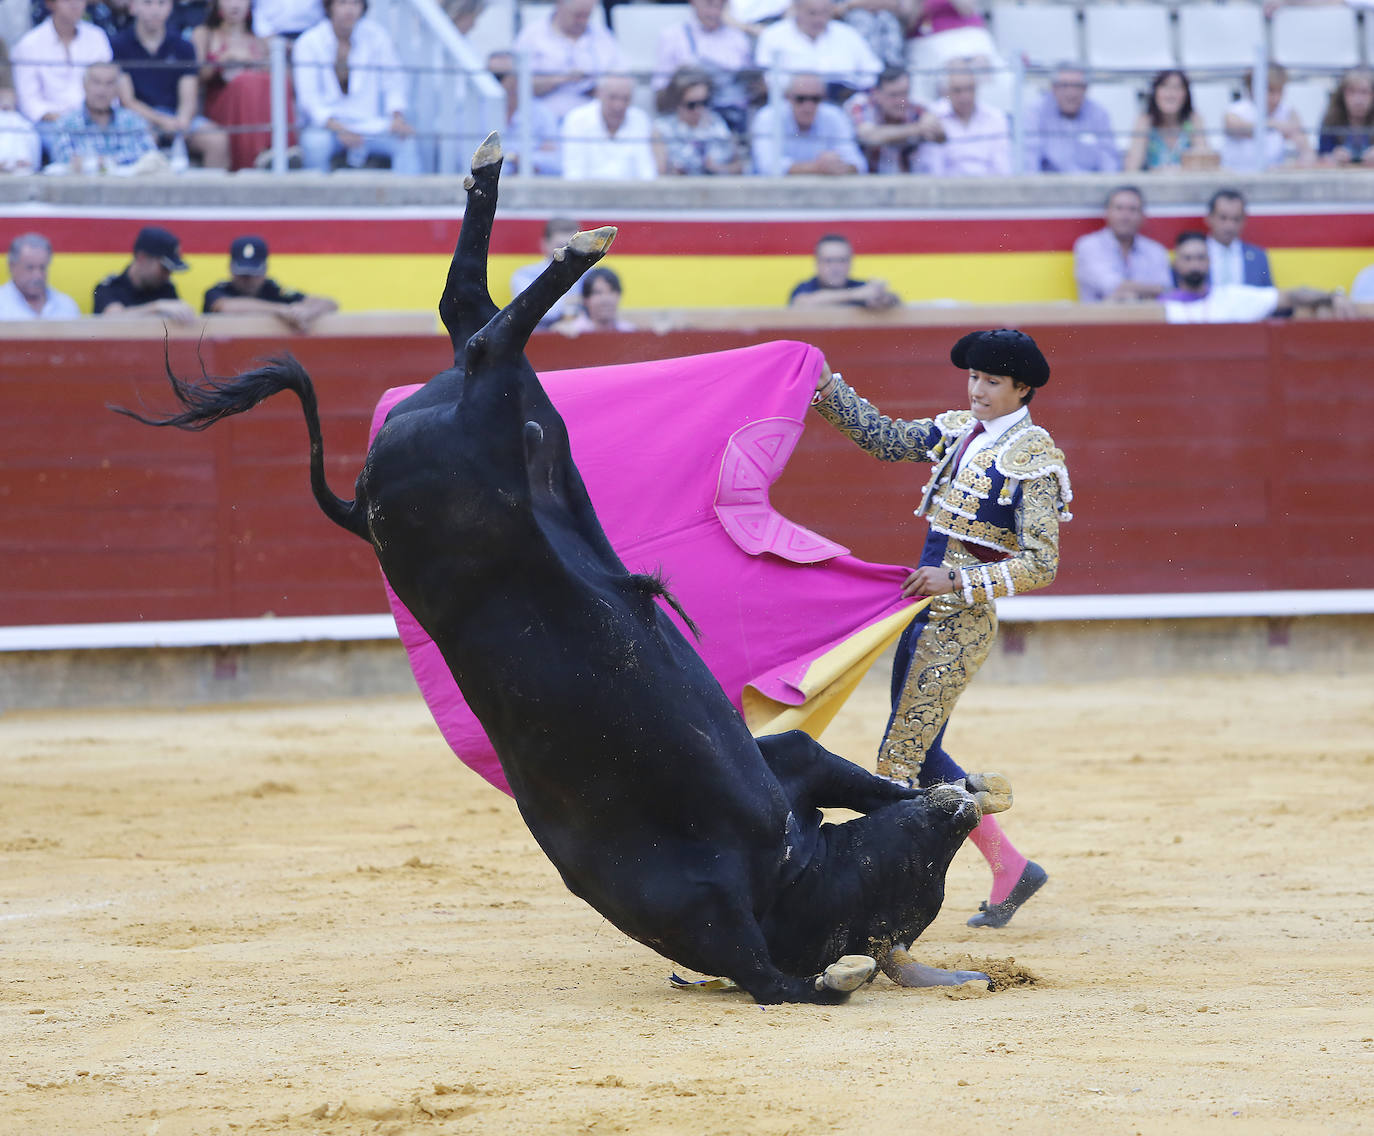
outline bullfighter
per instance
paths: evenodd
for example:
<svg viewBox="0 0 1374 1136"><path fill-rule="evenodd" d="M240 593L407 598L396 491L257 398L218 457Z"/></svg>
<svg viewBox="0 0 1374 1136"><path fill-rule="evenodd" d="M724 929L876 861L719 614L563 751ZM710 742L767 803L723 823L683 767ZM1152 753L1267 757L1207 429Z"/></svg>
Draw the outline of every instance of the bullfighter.
<svg viewBox="0 0 1374 1136"><path fill-rule="evenodd" d="M891 689L892 711L878 754L878 774L924 787L958 780L965 775L942 746L945 730L956 702L990 652L998 626L994 600L1048 586L1056 575L1059 557L1058 524L1072 518L1066 507L1073 498L1064 456L1044 429L1032 423L1028 406L1036 390L1048 382L1050 367L1032 338L1018 330L1000 329L965 334L950 351L953 365L967 371L969 409L949 410L931 419L893 420L856 394L839 373L823 368L814 403L819 413L866 451L883 461L931 462L934 470L916 511L930 526L918 566L905 581L902 594L934 597L901 636L894 657ZM975 927L1003 927L1048 878L1044 869L1018 852L992 816L985 816L970 836L994 872L990 897L967 923Z"/></svg>

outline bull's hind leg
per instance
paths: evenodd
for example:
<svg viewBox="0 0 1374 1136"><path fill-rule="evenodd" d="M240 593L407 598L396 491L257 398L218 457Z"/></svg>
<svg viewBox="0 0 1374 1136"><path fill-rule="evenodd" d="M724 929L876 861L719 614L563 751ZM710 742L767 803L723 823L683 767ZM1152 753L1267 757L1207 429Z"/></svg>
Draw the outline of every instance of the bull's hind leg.
<svg viewBox="0 0 1374 1136"><path fill-rule="evenodd" d="M488 254L498 195L498 184L503 158L499 135L493 131L474 153L470 175L463 180L468 196L459 236L438 308L440 317L453 343L455 363L459 363L467 341L496 315L498 310L489 293L488 276Z"/></svg>

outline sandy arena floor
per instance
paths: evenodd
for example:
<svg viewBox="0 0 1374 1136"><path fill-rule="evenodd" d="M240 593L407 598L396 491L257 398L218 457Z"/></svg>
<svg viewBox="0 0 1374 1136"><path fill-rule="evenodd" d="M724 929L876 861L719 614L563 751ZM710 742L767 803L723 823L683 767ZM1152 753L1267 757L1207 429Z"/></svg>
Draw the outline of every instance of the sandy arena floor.
<svg viewBox="0 0 1374 1136"><path fill-rule="evenodd" d="M511 802L468 773L447 751L417 697L325 706L112 713L12 714L0 717L0 1126L2 1134L469 1133L789 1134L911 1132L1331 1134L1374 1131L1374 681L1359 677L1187 679L1064 687L974 686L957 714L949 748L1014 778L1019 805L1003 819L1018 842L1050 870L1051 882L1006 930L974 932L963 923L986 892L986 872L971 846L954 863L945 911L920 942L924 961L1015 959L1037 982L995 994L900 990L881 977L841 1008L758 1008L742 995L676 992L665 982L671 965L625 938L567 893L528 836ZM835 750L868 761L883 717L882 675L873 675L825 738Z"/></svg>

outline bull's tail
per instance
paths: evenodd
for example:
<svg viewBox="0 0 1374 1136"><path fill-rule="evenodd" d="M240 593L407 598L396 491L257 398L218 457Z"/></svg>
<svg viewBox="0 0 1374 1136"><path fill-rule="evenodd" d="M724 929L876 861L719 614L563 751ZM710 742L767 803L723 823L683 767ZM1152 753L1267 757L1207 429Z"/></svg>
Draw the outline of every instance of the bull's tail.
<svg viewBox="0 0 1374 1136"><path fill-rule="evenodd" d="M173 393L183 410L163 417L146 415L121 406L110 405L109 409L149 425L170 426L189 431L205 430L222 419L248 411L271 396L285 390L293 391L302 403L310 444L310 477L313 494L320 508L330 520L365 540L369 539L364 512L355 501L344 501L329 489L325 476L322 435L316 397L309 375L297 360L288 354L270 359L262 366L227 379L213 378L202 372L202 383L196 384L180 379L173 371L164 345L164 365Z"/></svg>

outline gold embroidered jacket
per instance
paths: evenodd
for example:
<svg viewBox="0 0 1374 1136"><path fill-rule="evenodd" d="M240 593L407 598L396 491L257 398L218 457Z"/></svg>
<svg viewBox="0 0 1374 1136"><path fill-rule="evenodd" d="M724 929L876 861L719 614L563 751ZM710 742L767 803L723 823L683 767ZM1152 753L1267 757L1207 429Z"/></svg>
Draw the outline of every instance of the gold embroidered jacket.
<svg viewBox="0 0 1374 1136"><path fill-rule="evenodd" d="M886 417L837 377L829 395L815 406L820 413L861 447L883 461L925 461L934 465L915 515L925 516L936 539L928 540L921 562L956 568L965 602L984 602L1044 587L1053 581L1058 567L1058 525L1068 519L1072 492L1063 454L1046 431L1023 416L993 443L977 451L956 474L953 463L976 421L969 410L949 410L932 419L905 420ZM970 554L957 546L975 546L988 552Z"/></svg>

